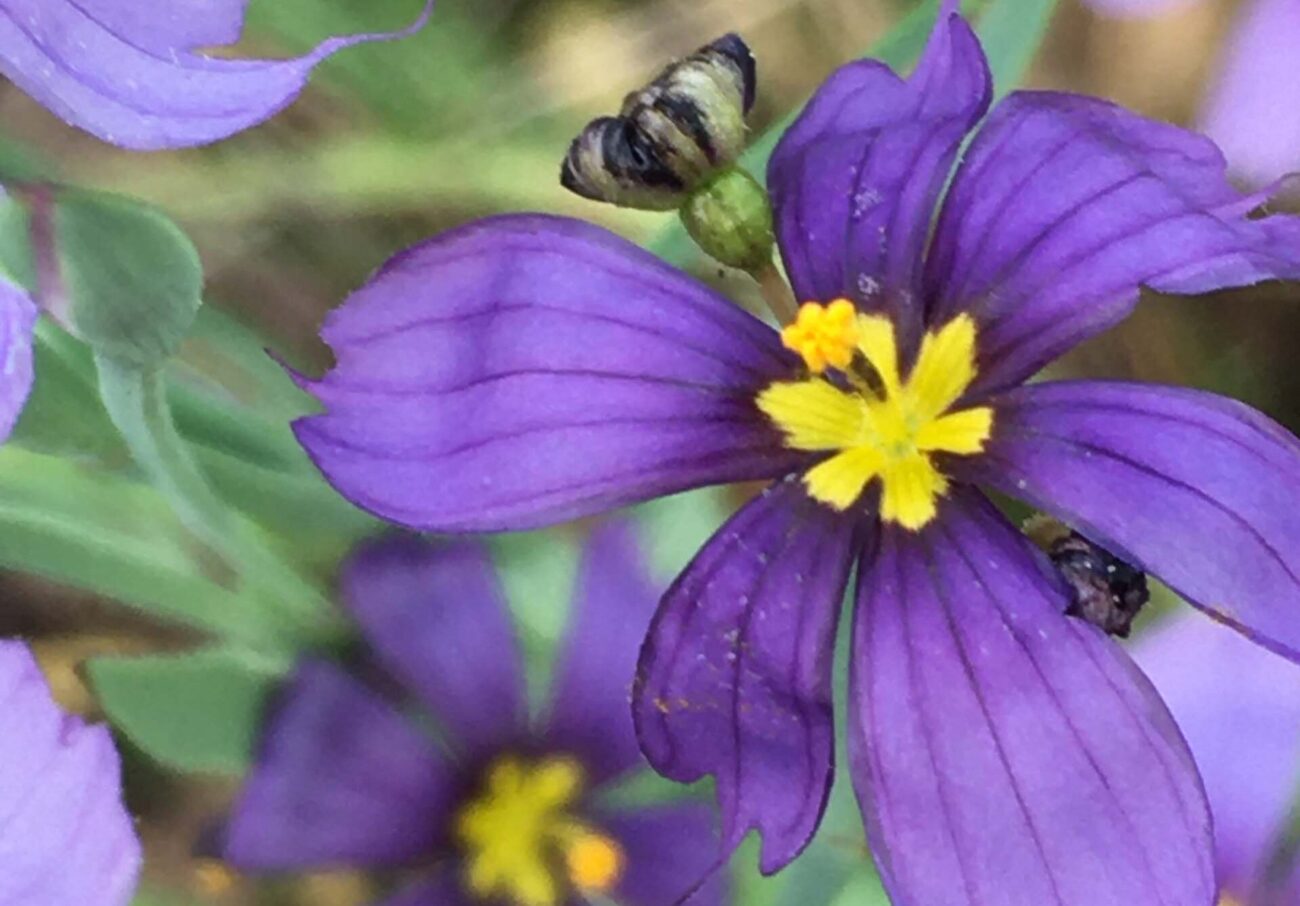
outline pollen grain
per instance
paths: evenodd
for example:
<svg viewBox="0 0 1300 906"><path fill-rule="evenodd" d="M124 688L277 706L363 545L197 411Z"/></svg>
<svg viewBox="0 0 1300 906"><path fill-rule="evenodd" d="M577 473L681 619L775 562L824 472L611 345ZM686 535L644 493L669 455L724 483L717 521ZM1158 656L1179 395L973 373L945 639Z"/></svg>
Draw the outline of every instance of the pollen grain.
<svg viewBox="0 0 1300 906"><path fill-rule="evenodd" d="M829 366L843 370L848 367L858 346L858 319L853 303L846 299L838 299L824 306L816 302L807 302L800 307L795 321L782 329L781 338L784 346L800 355L812 374L822 374Z"/></svg>

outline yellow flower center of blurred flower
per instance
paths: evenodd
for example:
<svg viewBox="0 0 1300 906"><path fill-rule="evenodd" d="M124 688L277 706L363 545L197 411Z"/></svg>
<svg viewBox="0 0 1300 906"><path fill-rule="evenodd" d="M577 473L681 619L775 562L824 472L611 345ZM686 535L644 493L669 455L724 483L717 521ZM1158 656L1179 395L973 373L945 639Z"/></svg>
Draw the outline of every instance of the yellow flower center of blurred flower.
<svg viewBox="0 0 1300 906"><path fill-rule="evenodd" d="M462 809L456 819L455 834L465 853L466 882L471 892L484 899L499 898L521 906L554 906L567 900L573 890L601 893L609 891L622 876L624 856L616 842L576 820L569 811L580 796L584 780L581 765L569 758L549 758L530 764L514 756L504 756L489 767L481 794Z"/></svg>
<svg viewBox="0 0 1300 906"><path fill-rule="evenodd" d="M982 451L992 431L993 413L988 406L949 411L975 379L976 327L969 315L961 315L924 337L915 364L905 381L900 377L898 348L892 323L883 316L856 315L847 299L828 304L804 303L796 321L782 332L783 344L801 355L813 376L806 380L774 383L759 393L757 404L785 435L786 445L796 450L833 452L803 477L810 496L840 511L850 508L874 478L882 483L881 516L885 520L916 531L934 519L938 501L949 485L932 460L934 452L968 456ZM846 373L850 390L823 376L829 366Z"/></svg>

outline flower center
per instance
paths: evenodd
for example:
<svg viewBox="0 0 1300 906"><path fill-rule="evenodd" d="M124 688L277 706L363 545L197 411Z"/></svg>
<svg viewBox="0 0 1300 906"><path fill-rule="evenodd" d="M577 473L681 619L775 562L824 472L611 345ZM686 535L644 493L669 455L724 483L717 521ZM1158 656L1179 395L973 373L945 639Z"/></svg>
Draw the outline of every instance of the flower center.
<svg viewBox="0 0 1300 906"><path fill-rule="evenodd" d="M812 302L802 305L797 320L782 331L783 344L800 354L813 376L805 380L773 383L758 394L757 405L785 435L786 445L794 449L833 453L808 471L803 479L812 497L842 512L859 499L869 482L879 477L882 485L881 517L915 531L930 522L937 510L937 499L947 491L947 479L933 464L932 453L971 455L981 451L992 430L993 414L989 406L949 411L975 378L976 328L969 315L961 315L924 337L916 362L906 380L900 378L898 348L892 323L883 316L858 315L849 301L840 298L825 306ZM823 376L832 367L844 373L851 390Z"/></svg>
<svg viewBox="0 0 1300 906"><path fill-rule="evenodd" d="M482 899L500 898L521 906L554 906L569 899L573 890L602 893L611 890L623 872L623 853L616 842L573 818L571 808L579 798L583 783L582 766L568 757L547 758L531 764L507 755L489 766L481 793L459 812L454 831L465 852L466 883L470 891Z"/></svg>

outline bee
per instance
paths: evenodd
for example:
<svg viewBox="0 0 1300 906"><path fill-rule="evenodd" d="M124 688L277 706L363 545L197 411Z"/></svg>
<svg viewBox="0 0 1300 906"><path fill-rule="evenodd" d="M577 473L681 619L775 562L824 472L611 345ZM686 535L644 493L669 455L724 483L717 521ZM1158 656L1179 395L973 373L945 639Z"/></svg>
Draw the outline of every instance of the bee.
<svg viewBox="0 0 1300 906"><path fill-rule="evenodd" d="M1026 532L1044 548L1050 560L1070 590L1071 600L1065 611L1067 615L1086 620L1109 634L1124 638L1129 636L1133 622L1150 597L1145 573L1073 530L1053 520L1037 517L1026 525Z"/></svg>
<svg viewBox="0 0 1300 906"><path fill-rule="evenodd" d="M715 172L734 163L745 146L745 116L753 105L756 87L756 63L747 45L738 35L728 34L664 69L651 83L627 96L618 116L599 118L590 122L571 144L561 169L561 185L581 196L622 206L650 210L671 210L680 206L688 194Z"/></svg>

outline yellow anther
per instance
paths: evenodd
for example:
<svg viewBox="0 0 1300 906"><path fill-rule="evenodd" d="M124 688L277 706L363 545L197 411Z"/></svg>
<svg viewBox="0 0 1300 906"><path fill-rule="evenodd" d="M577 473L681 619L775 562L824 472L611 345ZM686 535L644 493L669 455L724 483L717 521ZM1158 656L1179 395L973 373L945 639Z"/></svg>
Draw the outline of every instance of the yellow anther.
<svg viewBox="0 0 1300 906"><path fill-rule="evenodd" d="M464 854L465 880L470 891L484 900L500 900L520 906L555 906L567 900L576 881L572 852L587 836L600 841L568 814L581 795L584 777L580 764L569 758L549 758L531 764L507 755L492 765L486 774L482 793L459 812L454 831ZM601 866L596 855L582 852L580 866L595 878ZM621 868L621 854L616 852L615 870Z"/></svg>
<svg viewBox="0 0 1300 906"><path fill-rule="evenodd" d="M591 892L604 893L610 891L622 876L624 865L624 855L620 847L611 839L595 832L582 832L565 849L565 861L570 880L577 889Z"/></svg>
<svg viewBox="0 0 1300 906"><path fill-rule="evenodd" d="M931 454L972 455L981 452L993 428L993 412L988 406L950 411L976 377L976 330L973 320L964 314L924 337L916 361L905 382L899 372L899 353L892 324L881 316L856 316L856 347L878 372L884 389L884 398L852 392L821 378L771 384L759 396L756 403L784 433L787 446L796 449L832 453L804 476L810 496L843 511L855 503L872 480L881 479L881 518L915 531L929 523L937 511L937 501L948 489L948 481L934 464ZM826 308L827 315L839 302Z"/></svg>
<svg viewBox="0 0 1300 906"><path fill-rule="evenodd" d="M851 363L859 342L858 318L853 303L846 299L838 299L825 306L815 302L807 302L800 307L796 320L782 330L781 337L784 346L800 355L812 373L821 374L829 367L844 369Z"/></svg>
<svg viewBox="0 0 1300 906"><path fill-rule="evenodd" d="M223 862L212 859L200 859L194 869L194 882L200 893L209 898L215 898L224 896L236 886L237 875Z"/></svg>

